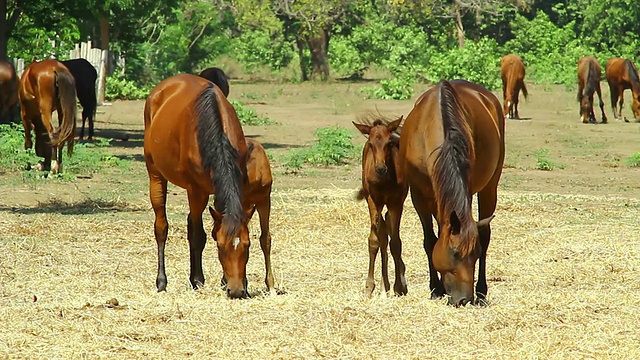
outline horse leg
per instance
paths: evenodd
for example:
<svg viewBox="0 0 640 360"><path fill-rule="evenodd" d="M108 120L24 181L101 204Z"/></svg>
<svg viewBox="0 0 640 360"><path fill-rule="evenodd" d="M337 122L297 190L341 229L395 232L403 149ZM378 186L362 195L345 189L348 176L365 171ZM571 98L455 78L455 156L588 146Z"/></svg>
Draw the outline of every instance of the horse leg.
<svg viewBox="0 0 640 360"><path fill-rule="evenodd" d="M82 125L80 133L79 140L83 140L84 135L85 123L86 119L85 112L85 110L83 106L82 121Z"/></svg>
<svg viewBox="0 0 640 360"><path fill-rule="evenodd" d="M619 119L622 119L622 111L624 103L624 88L621 86L620 85L618 89L619 97L618 116Z"/></svg>
<svg viewBox="0 0 640 360"><path fill-rule="evenodd" d="M476 298L478 303L482 303L485 301L488 290L486 278L486 255L490 243L491 233L490 223L485 226L479 227L479 239L481 246L481 254L479 260L479 267L478 278L476 288ZM495 211L497 200L497 186L501 171L498 171L493 177L487 186L483 190L478 193L478 204L479 220L489 218Z"/></svg>
<svg viewBox="0 0 640 360"><path fill-rule="evenodd" d="M202 266L202 255L206 242L206 234L203 227L202 218L202 214L205 209L209 199L209 196L194 190L187 190L190 211L187 218L188 232L188 238L190 250L190 281L193 288L197 289L203 286L205 282Z"/></svg>
<svg viewBox="0 0 640 360"><path fill-rule="evenodd" d="M270 197L268 194L264 201L256 205L256 209L259 215L260 225L261 230L260 241L261 248L264 256L266 276L265 277L265 282L268 291L272 291L274 288L274 278L272 270L270 255L271 253L271 239L269 219L270 219L270 210L271 206L270 201Z"/></svg>
<svg viewBox="0 0 640 360"><path fill-rule="evenodd" d="M158 292L166 290L167 280L165 269L165 248L168 232L168 223L166 213L167 180L158 172L154 165L147 163L149 178L149 190L150 200L155 214L154 233L157 244L157 269L156 286Z"/></svg>
<svg viewBox="0 0 640 360"><path fill-rule="evenodd" d="M21 117L23 125L24 131L25 141L24 146L25 150L30 149L33 147L32 139L31 135L31 131L33 127L33 119L29 118L27 113L26 106L22 105L21 108Z"/></svg>
<svg viewBox="0 0 640 360"><path fill-rule="evenodd" d="M601 110L602 116L602 123L607 123L607 119L604 110L604 102L602 98L600 83L598 82L596 86L596 91L598 95L599 102L599 106Z"/></svg>
<svg viewBox="0 0 640 360"><path fill-rule="evenodd" d="M87 117L88 123L88 138L87 138L90 142L93 138L94 132L94 118L95 108L93 112L89 110L88 111Z"/></svg>
<svg viewBox="0 0 640 360"><path fill-rule="evenodd" d="M374 273L375 267L375 262L379 248L378 233L379 235L378 228L380 227L381 219L381 215L370 196L368 196L367 201L370 218L370 234L368 239L369 257L368 273L365 288L365 297L371 297L375 287Z"/></svg>
<svg viewBox="0 0 640 360"><path fill-rule="evenodd" d="M432 258L433 250L438 239L434 233L433 226L432 209L435 209L435 200L427 198L423 195L412 189L411 194L412 202L419 216L423 229L423 237L424 235L423 245L428 258L430 277L430 287L432 294L432 299L436 299L442 297L445 293L443 284L433 264Z"/></svg>
<svg viewBox="0 0 640 360"><path fill-rule="evenodd" d="M398 295L406 295L408 291L407 288L407 283L405 273L406 268L401 256L402 244L399 234L400 223L401 219L405 195L398 204L387 204L387 228L391 238L390 242L392 255L394 260L395 268L395 273L394 292Z"/></svg>
<svg viewBox="0 0 640 360"><path fill-rule="evenodd" d="M519 101L519 93L520 89L519 84L517 84L514 92L513 101L513 105L514 119L519 119L518 107Z"/></svg>
<svg viewBox="0 0 640 360"><path fill-rule="evenodd" d="M388 215L388 211L386 217L382 217L382 210L380 213L380 223L378 227L378 237L380 250L381 260L381 274L384 288L386 294L390 289L390 285L388 273L388 267L389 257L388 250L389 240Z"/></svg>

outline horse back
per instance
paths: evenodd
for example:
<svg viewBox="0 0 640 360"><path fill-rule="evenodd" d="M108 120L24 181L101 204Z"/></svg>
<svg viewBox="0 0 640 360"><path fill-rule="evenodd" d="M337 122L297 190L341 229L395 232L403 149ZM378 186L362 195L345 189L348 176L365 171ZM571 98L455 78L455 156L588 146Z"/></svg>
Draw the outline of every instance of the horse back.
<svg viewBox="0 0 640 360"><path fill-rule="evenodd" d="M53 109L57 108L54 100L56 95L56 72L64 71L69 72L68 68L58 61L54 59L48 59L38 62L34 62L25 70L20 78L18 96L22 106L28 113L39 114L39 104L44 101L49 101L53 102Z"/></svg>
<svg viewBox="0 0 640 360"><path fill-rule="evenodd" d="M5 61L0 61L0 95L3 107L9 107L17 103L18 99L18 82L14 66L10 63Z"/></svg>

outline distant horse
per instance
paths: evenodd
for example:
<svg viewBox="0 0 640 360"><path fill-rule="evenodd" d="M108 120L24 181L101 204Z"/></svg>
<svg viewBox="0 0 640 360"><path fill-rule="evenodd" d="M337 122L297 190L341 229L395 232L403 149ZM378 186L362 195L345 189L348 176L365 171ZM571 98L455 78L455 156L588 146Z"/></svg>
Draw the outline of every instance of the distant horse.
<svg viewBox="0 0 640 360"><path fill-rule="evenodd" d="M525 68L522 60L520 56L512 54L508 54L501 59L501 73L503 88L503 112L507 119L519 119L518 109L519 97L519 93L521 90L525 98L529 95L524 81L525 73Z"/></svg>
<svg viewBox="0 0 640 360"><path fill-rule="evenodd" d="M637 70L632 61L628 59L616 58L611 58L606 65L605 75L610 88L612 109L616 120L622 118L622 110L624 102L623 93L625 89L631 89L632 93L632 103L631 108L635 119L640 120L640 81L638 77ZM616 104L619 98L619 108Z"/></svg>
<svg viewBox="0 0 640 360"><path fill-rule="evenodd" d="M212 237L217 243L218 255L223 271L222 282L230 298L247 297L246 265L248 260L250 243L247 224L247 215L243 210L242 189L246 180L246 157L247 147L243 132L235 110L214 84L196 75L182 74L165 79L151 91L146 101L144 111L144 153L150 184L150 200L155 213L155 236L158 248L158 269L156 283L158 291L166 290L167 280L165 270L164 253L168 230L166 211L167 181L187 190L190 211L187 220L190 251L190 282L194 290L205 283L202 267L202 255L206 242L206 234L203 228L202 215L211 194L215 194L215 209L208 207L214 222Z"/></svg>
<svg viewBox="0 0 640 360"><path fill-rule="evenodd" d="M265 281L268 290L274 289L274 279L271 264L270 254L271 252L271 237L269 228L269 224L271 205L271 191L273 182L270 165L267 155L262 145L256 139L246 138L247 148L247 159L246 163L247 171L247 186L245 189L243 199L243 207L246 214L249 214L249 220L255 208L259 215L261 232L260 237L260 244L264 255L266 272Z"/></svg>
<svg viewBox="0 0 640 360"><path fill-rule="evenodd" d="M88 120L88 140L93 139L94 129L94 120L97 106L96 89L97 72L93 65L83 58L61 61L69 69L75 80L77 97L82 107L82 126L80 134L80 140L84 138L85 121Z"/></svg>
<svg viewBox="0 0 640 360"><path fill-rule="evenodd" d="M606 123L607 119L604 110L604 103L602 99L600 84L601 72L601 68L597 60L591 56L587 56L579 59L578 64L578 83L579 87L578 91L577 98L580 103L580 114L583 123L596 122L595 114L593 108L594 92L597 92L599 100L599 104L602 114L602 123Z"/></svg>
<svg viewBox="0 0 640 360"><path fill-rule="evenodd" d="M430 286L434 298L449 294L449 303L458 306L474 301L474 275L476 262L479 258L479 272L476 289L478 300L484 300L487 293L486 272L486 255L491 233L490 223L496 208L498 183L501 175L505 152L504 137L505 122L499 100L488 90L476 84L462 80L442 81L438 85L425 92L417 101L404 123L400 141L400 165L399 181L407 181L411 192L412 201L422 223L424 235L424 247L429 260ZM472 213L472 195L478 193L479 222L474 221ZM439 231L438 238L433 231L432 215L436 219Z"/></svg>
<svg viewBox="0 0 640 360"><path fill-rule="evenodd" d="M49 170L54 174L62 171L62 148L66 142L68 155L72 156L76 123L76 95L74 78L67 68L60 62L54 59L50 59L37 62L33 62L22 74L19 86L19 96L22 118L25 134L25 150L32 147L31 129L35 130L36 142L36 155L44 158L44 162L30 168L37 170ZM59 124L58 128L54 130L51 120L53 111L57 111ZM53 166L50 164L55 153L55 160Z"/></svg>
<svg viewBox="0 0 640 360"><path fill-rule="evenodd" d="M207 79L217 85L222 91L225 97L228 97L229 91L229 87L228 78L222 69L215 67L207 68L200 72L199 76L203 77Z"/></svg>
<svg viewBox="0 0 640 360"><path fill-rule="evenodd" d="M372 125L353 123L360 132L369 137L363 148L362 163L362 187L357 196L359 200L366 198L370 217L369 254L369 262L368 275L365 288L365 296L371 296L375 287L374 274L375 261L379 249L382 257L382 278L386 293L390 288L388 276L388 258L387 247L389 243L389 232L391 236L391 251L394 258L396 279L394 285L394 290L397 295L406 295L406 281L404 277L405 266L400 256L401 250L401 240L399 234L399 229L403 206L408 191L407 184L399 182L396 174L398 163L399 140L394 133L404 118L400 118L391 122L379 119L374 120ZM385 205L387 209L386 219L381 215Z"/></svg>
<svg viewBox="0 0 640 360"><path fill-rule="evenodd" d="M18 81L14 67L10 62L0 61L0 123L10 123L16 121L18 109Z"/></svg>

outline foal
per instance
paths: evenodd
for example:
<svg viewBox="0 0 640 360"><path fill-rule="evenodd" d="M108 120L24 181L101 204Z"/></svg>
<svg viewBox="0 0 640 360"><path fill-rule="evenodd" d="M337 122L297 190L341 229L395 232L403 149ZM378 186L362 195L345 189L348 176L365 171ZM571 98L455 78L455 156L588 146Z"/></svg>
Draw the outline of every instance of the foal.
<svg viewBox="0 0 640 360"><path fill-rule="evenodd" d="M352 123L361 133L368 136L368 140L364 146L362 158L362 187L357 196L358 200L367 199L371 223L369 239L369 264L365 290L365 296L370 297L375 287L374 274L374 267L377 254L380 249L382 261L382 280L387 293L390 288L388 273L388 258L387 247L390 235L391 252L394 259L396 277L394 285L394 292L398 295L405 295L407 291L404 273L405 266L401 258L401 240L399 234L399 227L404 203L408 190L407 184L397 182L396 170L398 166L399 137L393 134L404 118L400 118L392 122L376 119L372 125ZM386 220L381 214L386 204L387 210Z"/></svg>

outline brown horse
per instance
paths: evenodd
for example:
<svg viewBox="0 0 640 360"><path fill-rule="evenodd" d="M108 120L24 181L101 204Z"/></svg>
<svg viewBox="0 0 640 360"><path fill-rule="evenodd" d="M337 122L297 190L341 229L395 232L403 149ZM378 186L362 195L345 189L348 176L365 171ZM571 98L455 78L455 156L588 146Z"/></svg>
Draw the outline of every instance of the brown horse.
<svg viewBox="0 0 640 360"><path fill-rule="evenodd" d="M269 161L263 146L256 139L246 138L247 148L247 159L246 163L248 179L243 198L243 206L246 213L252 215L254 210L258 211L261 231L260 238L260 244L264 255L266 272L265 283L269 291L274 289L274 279L271 264L270 254L271 252L271 236L269 227L269 223L271 206L271 198L270 198L273 180Z"/></svg>
<svg viewBox="0 0 640 360"><path fill-rule="evenodd" d="M611 58L606 65L605 75L610 88L611 98L611 103L614 115L614 119L622 118L622 110L624 102L623 91L630 88L632 92L632 103L631 108L635 119L640 120L640 81L638 77L637 70L632 61L628 59L616 58ZM619 107L616 106L619 98Z"/></svg>
<svg viewBox="0 0 640 360"><path fill-rule="evenodd" d="M243 132L235 111L217 86L197 75L182 74L165 79L151 91L146 101L144 111L144 154L150 182L150 198L155 214L155 236L158 248L158 269L156 283L158 291L166 290L167 280L165 270L164 253L168 230L166 211L167 181L187 190L190 211L187 220L190 251L190 282L194 289L203 285L205 281L202 268L202 255L206 242L206 234L203 228L202 215L211 194L215 194L215 210L208 207L214 221L212 237L217 243L218 255L223 271L222 282L230 298L247 297L246 265L248 260L250 243L247 224L248 214L243 211L242 190L246 176L246 157L247 147Z"/></svg>
<svg viewBox="0 0 640 360"><path fill-rule="evenodd" d="M19 96L22 118L25 134L25 150L32 147L31 129L35 130L36 142L36 154L44 158L44 162L30 168L38 170L50 170L54 174L62 171L62 148L66 142L69 157L72 155L76 123L76 94L74 78L67 68L60 62L54 59L50 59L32 63L24 72L21 77L19 87ZM52 111L57 111L59 124L58 128L54 130L52 120ZM53 166L50 165L54 152L56 158Z"/></svg>
<svg viewBox="0 0 640 360"><path fill-rule="evenodd" d="M583 123L596 122L595 114L593 108L594 92L597 92L599 100L599 104L602 114L602 123L606 123L607 119L604 110L604 103L602 99L600 84L601 72L601 68L597 60L591 56L587 56L579 59L578 64L578 83L579 87L578 91L577 98L580 103L580 114Z"/></svg>
<svg viewBox="0 0 640 360"><path fill-rule="evenodd" d="M399 234L399 227L404 203L408 190L406 184L398 182L397 174L399 141L395 132L404 118L400 118L391 122L386 120L376 119L372 125L353 123L360 132L369 137L364 146L362 158L362 187L357 196L359 200L366 198L370 215L369 256L369 266L364 295L370 297L375 287L374 275L375 259L380 250L382 261L382 278L386 293L390 288L388 276L388 258L387 247L389 243L389 233L391 237L391 251L394 258L396 279L394 285L395 294L404 295L408 292L404 274L405 266L400 256L401 250L401 240ZM386 219L381 215L385 205L387 209Z"/></svg>
<svg viewBox="0 0 640 360"><path fill-rule="evenodd" d="M448 293L450 304L463 305L474 300L474 276L476 260L480 259L476 293L479 300L484 300L487 293L486 272L486 254L490 241L490 223L496 207L498 183L501 175L505 152L504 137L504 118L499 100L488 90L476 84L461 80L443 81L420 97L404 123L400 141L400 181L407 181L411 192L412 201L422 223L424 235L424 247L428 257L430 273L430 286L434 299ZM474 221L472 214L472 195L478 193L479 222ZM433 231L432 215L437 220L439 232L438 238ZM440 279L436 271L442 275Z"/></svg>
<svg viewBox="0 0 640 360"><path fill-rule="evenodd" d="M501 73L503 88L503 112L507 119L519 119L518 109L519 97L519 93L521 90L526 99L528 96L528 92L524 82L525 72L525 68L522 60L520 56L513 54L508 54L501 59Z"/></svg>
<svg viewBox="0 0 640 360"><path fill-rule="evenodd" d="M203 77L207 79L215 84L221 89L225 96L228 97L229 93L229 87L228 78L222 69L215 67L207 68L200 72L199 76Z"/></svg>
<svg viewBox="0 0 640 360"><path fill-rule="evenodd" d="M10 62L0 61L0 123L10 123L16 121L16 119L18 108L18 81L14 67Z"/></svg>

